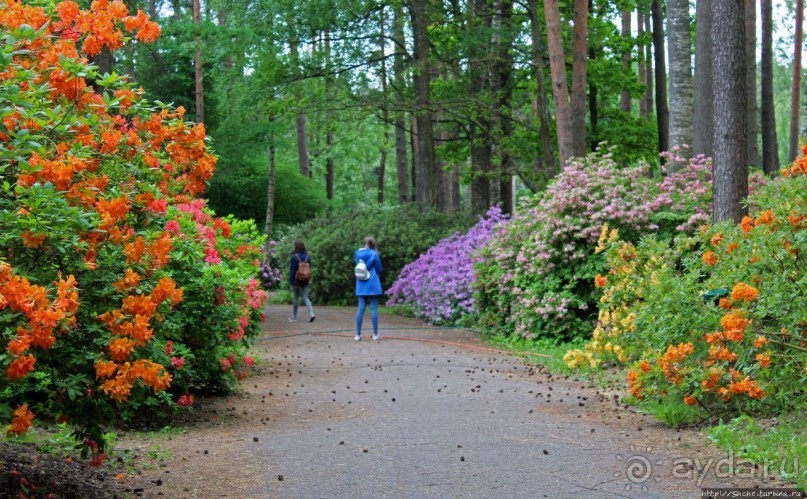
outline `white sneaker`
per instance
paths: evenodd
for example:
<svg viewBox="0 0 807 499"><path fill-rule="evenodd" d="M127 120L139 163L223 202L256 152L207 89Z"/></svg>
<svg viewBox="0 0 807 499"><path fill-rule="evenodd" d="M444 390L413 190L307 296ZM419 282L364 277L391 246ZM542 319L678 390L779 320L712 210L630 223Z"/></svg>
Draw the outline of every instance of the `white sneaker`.
<svg viewBox="0 0 807 499"><path fill-rule="evenodd" d="M374 334L372 337L373 342L374 341L378 341L380 338L378 334Z"/></svg>
<svg viewBox="0 0 807 499"><path fill-rule="evenodd" d="M293 323L297 322L297 319L293 317L289 317L288 320L291 323Z"/></svg>
<svg viewBox="0 0 807 499"><path fill-rule="evenodd" d="M361 336L357 334L354 338L354 342L355 341L357 342L361 340Z"/></svg>

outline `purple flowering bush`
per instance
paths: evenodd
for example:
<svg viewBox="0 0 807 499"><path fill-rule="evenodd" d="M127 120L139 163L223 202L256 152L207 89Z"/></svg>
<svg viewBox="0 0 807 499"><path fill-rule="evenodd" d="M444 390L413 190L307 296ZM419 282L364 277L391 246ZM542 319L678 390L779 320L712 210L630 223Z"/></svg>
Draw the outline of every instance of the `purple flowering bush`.
<svg viewBox="0 0 807 499"><path fill-rule="evenodd" d="M410 306L417 315L432 323L450 323L475 310L472 286L475 279L473 269L477 253L487 244L495 226L507 219L498 206L490 209L481 220L464 234L458 232L440 241L417 259L403 268L397 279L385 293L390 297L387 306Z"/></svg>

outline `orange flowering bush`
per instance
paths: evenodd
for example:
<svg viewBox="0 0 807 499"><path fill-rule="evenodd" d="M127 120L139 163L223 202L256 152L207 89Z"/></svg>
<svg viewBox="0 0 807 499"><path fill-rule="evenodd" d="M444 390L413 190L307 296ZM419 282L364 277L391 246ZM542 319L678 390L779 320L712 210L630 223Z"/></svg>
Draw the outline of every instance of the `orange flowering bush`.
<svg viewBox="0 0 807 499"><path fill-rule="evenodd" d="M749 205L755 209L738 224L705 225L697 236L677 239L672 245L657 242L653 237L644 238L630 253L616 236L603 234L600 245L607 255L609 273L601 301L600 318L591 341L582 349L567 353L569 366L619 362L631 365L627 376L630 393L637 399L660 401L671 397L701 408L706 414L719 415L735 412L774 412L805 407L807 376L807 303L804 299L807 282L804 271L807 266L807 160L803 155L776 180L767 184L751 197Z"/></svg>
<svg viewBox="0 0 807 499"><path fill-rule="evenodd" d="M252 223L216 218L196 196L203 192L216 164L207 146L204 125L184 122L184 110L149 103L135 86L114 75L99 75L86 58L107 47L115 51L131 36L145 43L156 39L160 29L141 12L131 14L122 1L95 0L86 11L73 2L0 0L0 101L0 221L0 422L10 422L8 434L22 434L37 417L68 420L95 455L94 462L103 462L101 426L142 409L171 410L194 389L226 389L245 376L252 359L244 355L250 339L258 332L264 295L252 276L259 254L260 238Z"/></svg>

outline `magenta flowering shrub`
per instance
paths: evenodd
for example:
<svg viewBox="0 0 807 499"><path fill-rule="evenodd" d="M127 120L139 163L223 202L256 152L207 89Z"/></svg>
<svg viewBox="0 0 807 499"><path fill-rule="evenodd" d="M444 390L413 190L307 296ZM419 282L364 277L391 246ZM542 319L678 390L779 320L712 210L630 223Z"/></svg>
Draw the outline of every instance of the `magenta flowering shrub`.
<svg viewBox="0 0 807 499"><path fill-rule="evenodd" d="M390 297L387 306L406 305L412 307L417 315L433 323L454 322L462 316L473 312L475 308L472 286L474 279L473 267L480 249L486 245L496 225L507 220L497 205L491 208L484 217L465 234L457 233L440 241L417 259L403 268L397 279L385 293Z"/></svg>
<svg viewBox="0 0 807 499"><path fill-rule="evenodd" d="M631 239L658 227L652 220L652 204L658 196L658 189L648 176L646 165L622 168L614 162L610 153L598 151L584 158L573 160L549 185L546 191L522 202L511 221L497 227L477 266L476 298L483 327L493 333L514 334L527 338L551 337L568 338L587 332L596 313L597 294L593 285L594 276L603 271L603 261L593 253L603 223L620 229L620 233Z"/></svg>

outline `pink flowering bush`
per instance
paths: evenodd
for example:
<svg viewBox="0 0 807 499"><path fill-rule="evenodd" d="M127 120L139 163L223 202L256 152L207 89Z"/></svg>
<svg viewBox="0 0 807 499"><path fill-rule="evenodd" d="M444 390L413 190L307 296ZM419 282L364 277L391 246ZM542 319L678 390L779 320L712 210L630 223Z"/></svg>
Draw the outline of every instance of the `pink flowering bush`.
<svg viewBox="0 0 807 499"><path fill-rule="evenodd" d="M482 260L477 266L477 302L484 329L503 334L514 334L527 338L549 337L570 338L587 332L596 313L596 292L592 283L595 275L603 271L603 263L593 250L604 222L634 237L658 227L651 220L652 213L651 204L658 194L654 184L648 177L646 165L620 169L609 152L595 152L584 158L573 160L549 185L546 191L524 201L509 223L498 226L488 245L482 253Z"/></svg>
<svg viewBox="0 0 807 499"><path fill-rule="evenodd" d="M478 251L487 244L495 226L507 219L497 205L491 208L484 217L465 234L457 233L440 241L417 259L403 268L397 279L386 292L390 298L386 305L403 305L412 307L417 315L433 323L450 323L475 310L472 286L474 279L473 267Z"/></svg>

